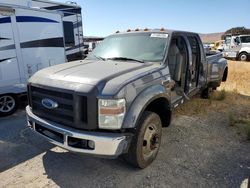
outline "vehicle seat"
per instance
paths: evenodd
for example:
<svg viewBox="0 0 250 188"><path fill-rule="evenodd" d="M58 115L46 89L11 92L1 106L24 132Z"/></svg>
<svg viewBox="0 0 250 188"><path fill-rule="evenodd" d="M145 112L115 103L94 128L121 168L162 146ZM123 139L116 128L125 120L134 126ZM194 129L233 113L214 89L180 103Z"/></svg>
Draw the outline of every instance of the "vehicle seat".
<svg viewBox="0 0 250 188"><path fill-rule="evenodd" d="M184 58L180 51L175 42L171 43L169 52L168 57L168 63L170 72L172 79L178 82L181 81L181 77L184 64Z"/></svg>

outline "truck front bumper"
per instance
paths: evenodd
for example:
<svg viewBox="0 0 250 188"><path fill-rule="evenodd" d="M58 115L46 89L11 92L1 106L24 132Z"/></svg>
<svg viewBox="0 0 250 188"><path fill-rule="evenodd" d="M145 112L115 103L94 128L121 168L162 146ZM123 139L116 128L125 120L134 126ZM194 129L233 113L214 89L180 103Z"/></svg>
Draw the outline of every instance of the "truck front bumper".
<svg viewBox="0 0 250 188"><path fill-rule="evenodd" d="M33 114L29 106L27 106L26 109L28 126L34 131L45 138L52 143L60 147L70 151L99 156L114 158L126 152L129 146L132 135L130 134L112 133L94 132L78 130L73 128L64 126L41 118Z"/></svg>

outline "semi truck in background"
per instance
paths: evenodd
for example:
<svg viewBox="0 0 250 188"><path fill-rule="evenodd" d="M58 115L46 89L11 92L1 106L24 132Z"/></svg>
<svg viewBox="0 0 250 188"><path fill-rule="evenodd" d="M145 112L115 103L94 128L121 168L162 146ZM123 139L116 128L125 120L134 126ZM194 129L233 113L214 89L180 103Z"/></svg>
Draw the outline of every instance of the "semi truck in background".
<svg viewBox="0 0 250 188"><path fill-rule="evenodd" d="M224 50L223 53L224 57L229 58L238 59L236 60L245 61L250 60L250 35L236 35L238 36L231 35L227 35L225 38Z"/></svg>
<svg viewBox="0 0 250 188"><path fill-rule="evenodd" d="M0 2L0 116L4 116L12 114L17 109L19 98L25 96L27 80L37 71L44 68L69 61L81 59L84 57L83 42L82 20L81 15L81 7L75 4L67 4L59 3L43 0L8 0Z"/></svg>

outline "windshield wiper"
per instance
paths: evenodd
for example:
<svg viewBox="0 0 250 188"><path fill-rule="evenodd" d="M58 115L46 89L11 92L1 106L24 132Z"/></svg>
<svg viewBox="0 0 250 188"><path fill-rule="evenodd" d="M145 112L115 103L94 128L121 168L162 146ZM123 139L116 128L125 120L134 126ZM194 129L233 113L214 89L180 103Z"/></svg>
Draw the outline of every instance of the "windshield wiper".
<svg viewBox="0 0 250 188"><path fill-rule="evenodd" d="M111 57L113 58L108 58L105 60L116 60L129 61L137 61L135 62L145 63L145 61L131 58L123 57Z"/></svg>

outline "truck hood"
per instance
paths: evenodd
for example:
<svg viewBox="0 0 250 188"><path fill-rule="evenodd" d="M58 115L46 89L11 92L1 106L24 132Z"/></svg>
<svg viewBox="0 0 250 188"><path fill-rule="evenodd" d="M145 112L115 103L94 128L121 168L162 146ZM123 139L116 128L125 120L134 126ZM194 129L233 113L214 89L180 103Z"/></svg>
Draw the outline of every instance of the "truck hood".
<svg viewBox="0 0 250 188"><path fill-rule="evenodd" d="M99 85L104 85L108 82L115 78L116 78L125 74L129 74L128 80L129 79L137 74L138 74L138 70L142 70L148 67L153 65L153 63L147 63L143 64L135 62L125 61L107 61L81 60L83 61L78 61L66 63L50 67L39 71L29 80L31 83L35 83L54 87L55 84L60 87L60 81L65 84L70 82L71 84L75 83L75 85L80 84L84 84L96 86L99 88Z"/></svg>

